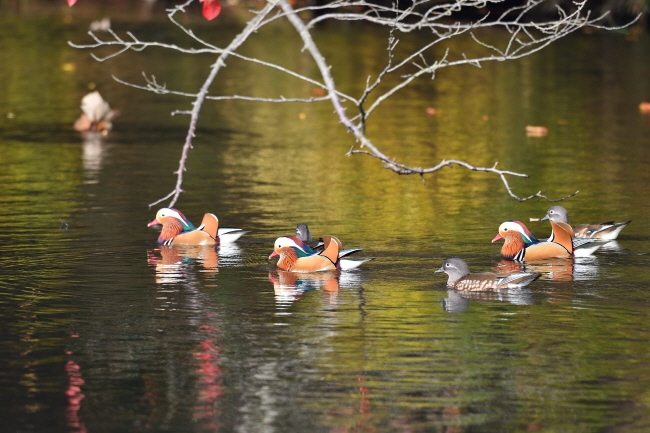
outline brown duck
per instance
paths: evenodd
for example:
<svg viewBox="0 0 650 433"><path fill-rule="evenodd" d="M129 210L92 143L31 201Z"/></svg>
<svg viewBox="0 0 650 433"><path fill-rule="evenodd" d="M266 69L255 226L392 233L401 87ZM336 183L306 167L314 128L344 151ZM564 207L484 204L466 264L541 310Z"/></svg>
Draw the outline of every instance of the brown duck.
<svg viewBox="0 0 650 433"><path fill-rule="evenodd" d="M541 275L537 273L518 272L505 276L499 276L493 273L471 273L468 266L465 261L459 258L450 258L445 261L440 269L434 271L437 273L445 272L448 276L447 285L459 291L492 291L496 290L520 288L529 284Z"/></svg>
<svg viewBox="0 0 650 433"><path fill-rule="evenodd" d="M596 238L606 240L613 240L617 238L620 233L632 220L622 222L617 222L611 221L598 224L580 224L572 227L574 233L577 238ZM563 206L553 206L548 209L546 216L545 216L540 220L548 220L556 222L560 222L570 224L569 219L568 212Z"/></svg>

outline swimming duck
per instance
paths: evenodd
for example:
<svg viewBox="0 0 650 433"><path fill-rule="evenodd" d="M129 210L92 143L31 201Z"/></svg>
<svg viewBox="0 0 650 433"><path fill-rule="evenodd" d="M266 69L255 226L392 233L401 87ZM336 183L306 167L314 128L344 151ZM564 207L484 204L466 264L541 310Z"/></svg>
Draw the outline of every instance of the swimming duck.
<svg viewBox="0 0 650 433"><path fill-rule="evenodd" d="M109 105L101 96L97 90L84 96L81 103L82 115L74 122L74 129L78 131L96 131L101 132L105 136L112 127L112 121L120 112L111 109Z"/></svg>
<svg viewBox="0 0 650 433"><path fill-rule="evenodd" d="M569 257L573 256L574 246L572 241L573 235L573 230L568 224L559 222L550 221L552 229L552 235L545 241L540 241L535 238L523 223L519 221L506 221L500 225L499 232L491 242L495 242L501 239L505 240L501 253L504 258L515 261L534 260L559 257ZM585 242L590 242L593 240L586 239Z"/></svg>
<svg viewBox="0 0 650 433"><path fill-rule="evenodd" d="M307 224L303 223L299 223L296 228L296 237L309 247L315 252L323 250L324 244L322 237L315 241L313 239ZM349 249L344 249L339 252L339 258L361 251L361 248L353 248Z"/></svg>
<svg viewBox="0 0 650 433"><path fill-rule="evenodd" d="M203 218L201 225L196 228L179 210L172 208L161 208L157 213L155 219L148 224L148 227L158 225L162 225L162 229L157 242L162 245L214 245L233 242L247 232L240 229L230 228L226 228L220 229L218 219L214 214L206 213Z"/></svg>
<svg viewBox="0 0 650 433"><path fill-rule="evenodd" d="M323 242L322 238L314 241L311 233L307 224L301 223L296 226L296 237L311 248L313 249L318 248L323 246Z"/></svg>
<svg viewBox="0 0 650 433"><path fill-rule="evenodd" d="M459 258L450 258L445 261L440 269L436 270L435 273L445 272L449 277L447 283L448 286L460 291L483 291L520 288L526 286L541 276L537 273L519 272L504 276L499 276L493 273L470 273L469 267L465 261Z"/></svg>
<svg viewBox="0 0 650 433"><path fill-rule="evenodd" d="M360 250L359 249L343 250L342 245L339 239L333 236L323 236L323 250L319 252L313 250L296 236L286 236L276 239L274 246L274 250L269 257L269 259L280 256L277 265L279 269L287 271L308 273L339 269L344 270L354 269L363 263L373 259L369 258L356 260L342 259L344 257Z"/></svg>
<svg viewBox="0 0 650 433"><path fill-rule="evenodd" d="M614 222L612 221L599 224L581 224L572 227L576 237L579 238L596 238L606 240L613 240L617 238L619 234L632 220L622 222ZM540 219L543 220L547 220L569 224L569 219L568 212L563 206L553 206L548 209L546 216Z"/></svg>

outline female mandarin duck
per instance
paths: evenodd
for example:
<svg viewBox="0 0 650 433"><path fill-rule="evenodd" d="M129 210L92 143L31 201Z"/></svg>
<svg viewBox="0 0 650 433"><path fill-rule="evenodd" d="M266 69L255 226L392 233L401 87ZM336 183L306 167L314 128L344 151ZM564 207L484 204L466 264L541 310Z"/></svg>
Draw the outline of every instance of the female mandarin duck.
<svg viewBox="0 0 650 433"><path fill-rule="evenodd" d="M606 240L615 240L619 234L632 220L628 220L628 221L616 223L612 221L599 224L581 224L572 227L577 238L596 238ZM547 210L547 214L540 220L547 220L569 224L569 219L567 210L561 206L553 206Z"/></svg>
<svg viewBox="0 0 650 433"><path fill-rule="evenodd" d="M573 256L574 247L573 242L573 230L568 224L564 223L551 221L552 233L550 237L545 241L539 241L533 236L524 224L519 221L508 221L501 224L499 228L499 232L491 242L506 239L500 253L506 259L515 261L534 260L559 257L569 257ZM591 242L591 240L586 240L586 242Z"/></svg>
<svg viewBox="0 0 650 433"><path fill-rule="evenodd" d="M307 224L301 223L296 226L296 237L311 248L314 249L314 248L323 247L323 242L321 238L315 241L313 240L312 235Z"/></svg>
<svg viewBox="0 0 650 433"><path fill-rule="evenodd" d="M335 270L346 270L355 268L367 261L372 260L372 258L353 260L343 259L341 258L360 250L359 249L343 250L341 241L333 236L323 236L323 250L318 253L313 250L296 236L287 236L276 239L274 246L274 250L269 257L269 259L279 256L277 267L282 270L293 272L300 272L305 273Z"/></svg>
<svg viewBox="0 0 650 433"><path fill-rule="evenodd" d="M318 240L314 241L308 226L304 223L301 223L296 226L296 237L315 252L323 250L324 244L323 239L319 238ZM361 251L361 248L353 248L349 249L344 249L339 252L339 258L352 254L356 252Z"/></svg>
<svg viewBox="0 0 650 433"><path fill-rule="evenodd" d="M206 213L203 218L201 225L197 228L178 210L171 208L162 208L157 213L155 219L148 224L148 227L158 225L162 225L162 229L157 242L162 245L216 245L220 243L228 243L233 242L247 232L240 229L226 228L220 229L218 219L214 214Z"/></svg>
<svg viewBox="0 0 650 433"><path fill-rule="evenodd" d="M447 286L460 291L483 291L520 288L526 286L541 276L537 273L519 272L511 274L507 276L499 276L493 273L471 273L466 262L459 258L450 258L445 261L440 269L436 270L435 273L445 272L448 276Z"/></svg>

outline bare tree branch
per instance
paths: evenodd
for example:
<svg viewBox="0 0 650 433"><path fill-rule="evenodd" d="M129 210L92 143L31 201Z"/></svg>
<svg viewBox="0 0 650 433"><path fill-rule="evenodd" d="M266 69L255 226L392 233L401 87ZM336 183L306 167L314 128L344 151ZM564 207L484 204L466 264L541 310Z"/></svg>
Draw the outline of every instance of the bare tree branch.
<svg viewBox="0 0 650 433"><path fill-rule="evenodd" d="M134 84L112 77L125 85L163 95L177 95L193 99L191 110L175 110L171 115L190 115L189 127L179 162L175 189L150 207L168 199L171 206L179 199L188 153L191 148L200 112L205 100L240 100L269 103L309 103L330 101L338 119L355 138L355 144L346 155L364 154L380 160L386 168L400 175L424 175L436 172L446 167L459 166L472 171L480 171L499 176L508 194L519 202L536 198L551 201L563 200L575 195L578 191L559 199L550 199L540 191L523 198L513 193L506 176L529 177L525 174L497 168L496 162L493 167L478 167L464 161L444 159L436 165L426 168L410 166L390 158L366 135L366 124L372 112L418 78L428 76L433 80L439 70L453 66L468 65L479 67L490 61L516 60L534 53L563 37L586 26L604 29L616 29L632 25L638 18L622 27L607 27L600 24L605 14L592 19L586 0L576 0L569 11L556 4L554 17L533 19L532 13L549 0L529 0L521 5L510 7L500 14L492 16L488 14L471 22L463 22L453 19L454 14L466 10L480 10L502 0L454 0L447 2L432 0L411 0L408 5L373 4L367 0L335 0L326 4L293 8L287 0L272 0L264 2L260 10L251 12L251 17L242 31L226 47L219 47L199 37L174 17L178 13L184 13L193 0L188 1L167 10L169 20L183 33L189 37L191 47L153 41L143 41L130 31L124 38L110 30L106 40L89 31L92 43L86 44L68 43L73 47L83 49L106 49L114 51L102 56L90 53L97 61L105 61L130 51L141 51L148 48L160 48L184 54L204 54L217 56L204 82L197 93L168 89L166 84L159 84L154 75L144 75L144 84ZM374 79L370 76L365 78L365 86L358 98L339 91L331 73L331 67L312 38L311 30L325 21L360 21L388 29L387 58ZM209 90L228 57L234 58L276 71L325 91L325 96L314 96L210 95ZM243 43L254 37L264 26L284 19L294 27L318 70L320 77L312 77L260 58L248 57L237 52ZM441 56L434 51L441 43L465 35L469 36L481 52L473 56L452 52L448 47ZM508 32L504 41L490 42L480 30L500 27ZM417 45L411 48L399 44L399 36L417 32ZM398 82L387 88L381 85L389 75ZM349 115L343 103L355 108Z"/></svg>
<svg viewBox="0 0 650 433"><path fill-rule="evenodd" d="M258 15L249 21L243 31L234 38L227 48L218 57L216 61L212 66L209 74L202 86L193 103L193 107L191 113L190 123L184 146L183 147L178 169L175 173L177 176L176 186L172 192L172 198L169 204L170 207L174 205L182 192L181 188L183 180L183 176L188 153L192 146L192 141L195 135L194 133L202 105L207 95L209 88L213 82L221 68L225 65L225 60L230 52L235 50L245 42L251 34L255 32L258 28L259 23L275 6L275 2L268 2ZM171 18L179 9L178 7L169 12ZM161 201L157 201L149 205L150 208Z"/></svg>

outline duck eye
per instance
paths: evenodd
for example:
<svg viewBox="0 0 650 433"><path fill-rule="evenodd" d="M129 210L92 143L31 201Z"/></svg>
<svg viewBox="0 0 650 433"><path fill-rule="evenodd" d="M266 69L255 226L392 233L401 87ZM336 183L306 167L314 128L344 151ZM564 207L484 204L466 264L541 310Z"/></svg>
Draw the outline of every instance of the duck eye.
<svg viewBox="0 0 650 433"><path fill-rule="evenodd" d="M504 228L504 231L508 231L508 228Z"/></svg>

